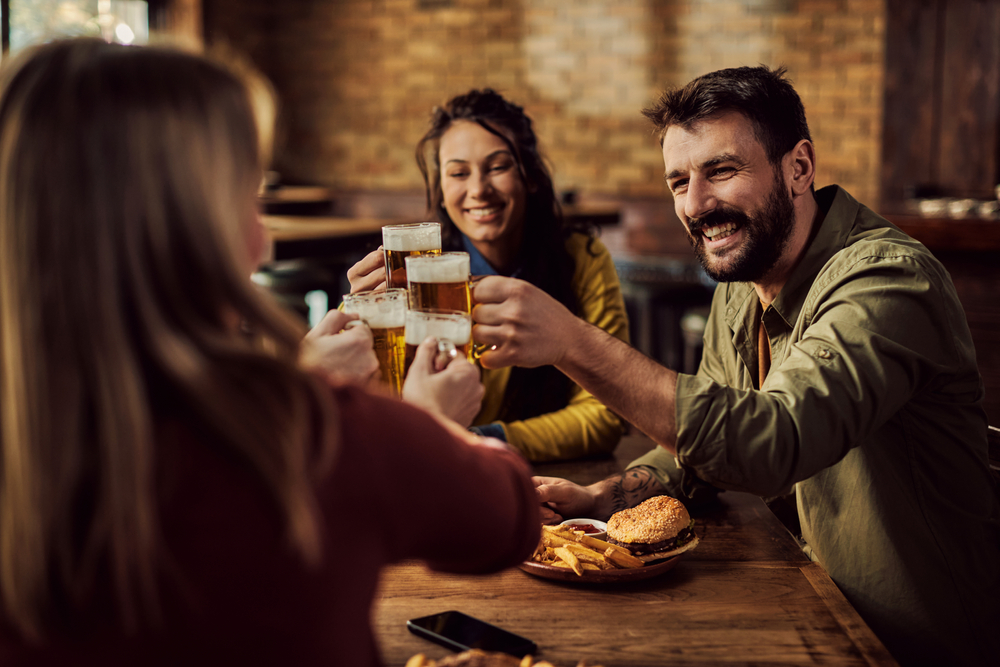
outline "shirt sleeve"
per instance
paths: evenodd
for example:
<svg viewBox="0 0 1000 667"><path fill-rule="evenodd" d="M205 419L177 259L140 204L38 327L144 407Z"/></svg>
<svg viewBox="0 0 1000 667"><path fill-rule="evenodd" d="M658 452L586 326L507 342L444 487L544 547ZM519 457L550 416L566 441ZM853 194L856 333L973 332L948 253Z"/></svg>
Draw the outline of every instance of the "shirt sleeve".
<svg viewBox="0 0 1000 667"><path fill-rule="evenodd" d="M607 454L613 451L621 438L623 427L621 419L588 392L574 383L570 401L564 409L528 419L503 424L508 442L522 452L529 460L537 462ZM578 265L574 281L580 303L582 318L625 342L629 341L627 316L618 276L609 252L600 240L594 239L591 247L596 255L591 255L587 248L587 242L581 237L579 246L573 253Z"/></svg>
<svg viewBox="0 0 1000 667"><path fill-rule="evenodd" d="M627 470L639 467L647 468L669 496L680 499L689 510L711 504L717 497L720 489L698 478L678 465L677 459L666 448L656 445L651 450L628 465Z"/></svg>
<svg viewBox="0 0 1000 667"><path fill-rule="evenodd" d="M965 322L957 297L942 269L931 260L880 247L840 260L816 279L797 325L803 328L780 365L773 367L760 391L739 389L723 384L710 374L680 375L677 386L678 460L702 478L723 487L767 496L784 494L795 484L838 462L846 453L894 415L920 390L960 364L968 352L956 349L957 341L968 339L955 334L953 327ZM962 391L976 392L980 390L972 374Z"/></svg>
<svg viewBox="0 0 1000 667"><path fill-rule="evenodd" d="M415 557L427 561L432 568L453 572L492 572L526 560L537 546L540 534L540 510L528 464L516 452L472 444L448 430L427 413L394 399L370 395L358 390L343 389L338 392L343 438L340 448L351 448L352 469L358 472L358 506L380 523L379 533L389 562Z"/></svg>

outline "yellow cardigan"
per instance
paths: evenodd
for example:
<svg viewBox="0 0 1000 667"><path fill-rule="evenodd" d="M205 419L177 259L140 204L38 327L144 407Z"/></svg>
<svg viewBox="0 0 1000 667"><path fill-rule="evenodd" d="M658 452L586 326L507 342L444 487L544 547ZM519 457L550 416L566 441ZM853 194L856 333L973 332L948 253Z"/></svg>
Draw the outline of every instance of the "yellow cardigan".
<svg viewBox="0 0 1000 667"><path fill-rule="evenodd" d="M511 371L510 367L501 369L483 369L482 380L486 391L481 410L472 425L499 424L503 428L508 443L520 450L529 460L537 462L581 457L613 452L624 430L621 420L589 393L574 384L568 405L560 410L521 421L507 423L495 421L501 406ZM574 233L567 241L567 248L576 265L572 284L580 304L580 316L588 322L625 341L629 341L627 316L618 278L610 253L599 239L594 239L592 249L596 256L587 251L588 236Z"/></svg>

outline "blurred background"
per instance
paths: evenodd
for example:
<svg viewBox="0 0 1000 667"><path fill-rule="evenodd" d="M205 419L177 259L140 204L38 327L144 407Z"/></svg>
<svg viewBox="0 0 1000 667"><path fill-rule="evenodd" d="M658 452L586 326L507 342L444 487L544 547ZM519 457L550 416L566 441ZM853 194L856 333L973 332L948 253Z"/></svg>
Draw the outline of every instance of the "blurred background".
<svg viewBox="0 0 1000 667"><path fill-rule="evenodd" d="M723 66L785 65L805 105L818 156L817 188L834 182L929 246L953 274L972 330L987 389L991 423L1000 424L1000 309L994 296L1000 288L1000 235L996 187L1000 179L1000 1L991 0L267 0L1 0L4 53L61 34L87 34L136 45L161 36L232 47L247 54L273 82L280 96L281 112L267 214L328 219L419 220L425 216L423 189L413 152L434 106L471 88L489 86L524 106L532 118L569 214L598 224L623 278L636 346L677 369L692 370L698 359L699 319L713 286L696 265L663 183L662 159L649 125L638 113L664 89ZM284 242L280 233L263 283L299 298L310 287L323 287L335 304L343 287L342 270L378 239L369 227L365 233Z"/></svg>

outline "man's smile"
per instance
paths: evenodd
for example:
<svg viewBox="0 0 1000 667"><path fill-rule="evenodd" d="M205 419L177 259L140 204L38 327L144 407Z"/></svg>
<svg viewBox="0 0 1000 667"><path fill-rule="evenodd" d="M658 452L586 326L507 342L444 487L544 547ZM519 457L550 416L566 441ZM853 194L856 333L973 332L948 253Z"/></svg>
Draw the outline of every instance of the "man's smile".
<svg viewBox="0 0 1000 667"><path fill-rule="evenodd" d="M703 229L702 232L709 240L720 240L732 234L739 226L735 223L732 222Z"/></svg>

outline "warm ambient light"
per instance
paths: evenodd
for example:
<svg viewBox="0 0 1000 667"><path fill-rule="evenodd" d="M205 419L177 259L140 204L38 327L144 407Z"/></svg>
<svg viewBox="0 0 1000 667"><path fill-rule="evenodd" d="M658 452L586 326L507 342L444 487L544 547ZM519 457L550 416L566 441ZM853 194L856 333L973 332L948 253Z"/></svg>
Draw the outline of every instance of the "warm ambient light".
<svg viewBox="0 0 1000 667"><path fill-rule="evenodd" d="M132 43L135 39L135 35L132 29L126 23L119 23L115 29L115 36L120 43L127 45Z"/></svg>

